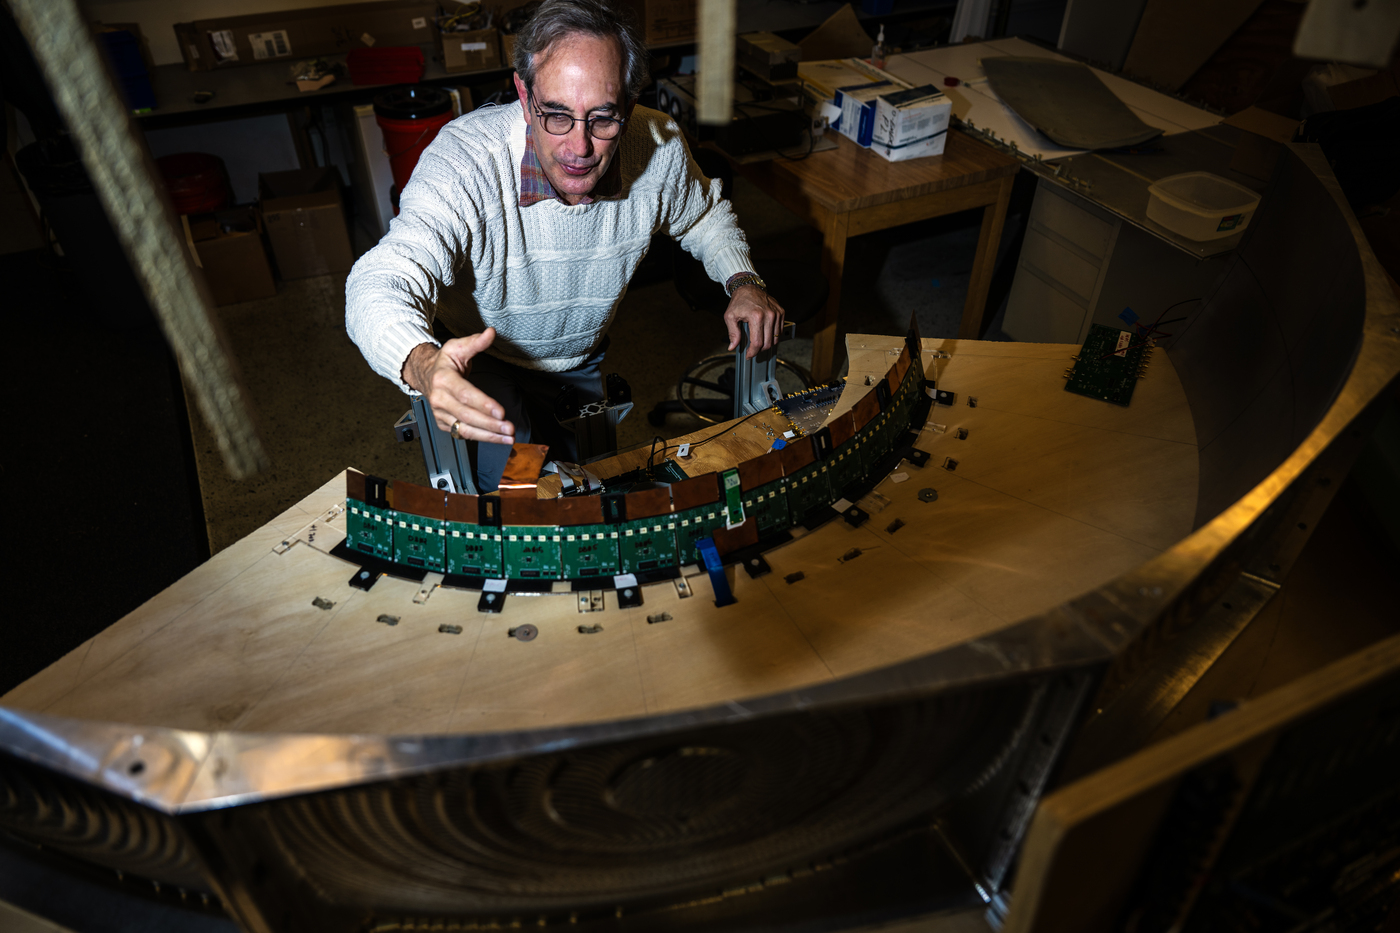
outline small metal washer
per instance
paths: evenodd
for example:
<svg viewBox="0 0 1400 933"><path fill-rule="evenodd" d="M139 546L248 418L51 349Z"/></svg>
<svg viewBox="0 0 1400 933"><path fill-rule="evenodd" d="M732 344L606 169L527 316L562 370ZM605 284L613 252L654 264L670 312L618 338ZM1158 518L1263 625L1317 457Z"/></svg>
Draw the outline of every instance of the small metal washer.
<svg viewBox="0 0 1400 933"><path fill-rule="evenodd" d="M525 624L514 628L514 637L523 642L533 641L538 636L538 631L537 627L531 624Z"/></svg>
<svg viewBox="0 0 1400 933"><path fill-rule="evenodd" d="M924 488L919 491L918 496L919 499L924 502L933 502L938 498L938 494L936 490L932 488Z"/></svg>

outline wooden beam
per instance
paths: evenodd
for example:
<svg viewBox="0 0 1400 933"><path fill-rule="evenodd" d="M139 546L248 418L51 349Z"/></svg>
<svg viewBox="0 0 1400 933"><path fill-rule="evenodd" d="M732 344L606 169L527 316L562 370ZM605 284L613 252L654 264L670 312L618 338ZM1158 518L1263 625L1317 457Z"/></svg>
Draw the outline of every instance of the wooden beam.
<svg viewBox="0 0 1400 933"><path fill-rule="evenodd" d="M698 53L697 119L701 124L726 125L732 116L736 22L735 0L699 0L698 13L699 32Z"/></svg>

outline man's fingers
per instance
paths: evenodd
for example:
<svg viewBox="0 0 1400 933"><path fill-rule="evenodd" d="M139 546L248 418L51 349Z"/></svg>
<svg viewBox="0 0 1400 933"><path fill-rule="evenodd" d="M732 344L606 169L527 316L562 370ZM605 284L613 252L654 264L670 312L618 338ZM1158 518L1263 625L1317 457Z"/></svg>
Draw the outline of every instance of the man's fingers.
<svg viewBox="0 0 1400 933"><path fill-rule="evenodd" d="M726 314L725 320L729 336L729 344L728 348L731 352L738 346L741 337L741 333L737 319L732 319Z"/></svg>
<svg viewBox="0 0 1400 933"><path fill-rule="evenodd" d="M481 412L493 418L500 419L504 418L504 409L501 404L483 392L471 383L464 380L455 393L456 401L460 404Z"/></svg>
<svg viewBox="0 0 1400 933"><path fill-rule="evenodd" d="M462 417L457 419L459 436L468 439L494 443L514 444L514 426L510 423L491 418L474 409L467 409L461 413Z"/></svg>

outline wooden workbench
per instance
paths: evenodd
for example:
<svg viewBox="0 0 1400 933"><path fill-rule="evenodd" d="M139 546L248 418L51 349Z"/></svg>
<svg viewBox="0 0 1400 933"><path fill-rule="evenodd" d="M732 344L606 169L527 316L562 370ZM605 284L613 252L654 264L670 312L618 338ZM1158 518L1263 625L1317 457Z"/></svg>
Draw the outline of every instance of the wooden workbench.
<svg viewBox="0 0 1400 933"><path fill-rule="evenodd" d="M870 520L858 529L836 520L766 553L773 572L757 579L728 568L737 605L716 609L706 574L687 577L694 595L683 599L672 581L645 586L642 608L621 610L608 592L605 611L580 614L575 595L511 596L499 616L477 612L478 593L441 588L415 604L421 585L387 576L366 592L347 585L355 567L324 552L343 532L337 519L320 525L315 542L297 541L279 554L273 549L344 500L341 475L0 699L5 706L84 718L205 730L354 733L428 733L494 731L630 717L760 695L872 669L984 635L1096 586L1175 543L1191 530L1197 494L1197 449L1189 407L1171 364L1161 352L1127 409L1066 393L1061 378L1074 346L926 339L924 367L958 397L953 406L935 406L917 444L933 454L923 469L904 464L879 484ZM883 374L903 343L896 337L850 337L851 375L843 406L865 393L864 376ZM751 420L726 441L740 457L767 434ZM508 631L528 621L540 630L534 641L517 641ZM918 499L924 488L937 489L934 503ZM460 634L439 632L439 625L461 626Z"/></svg>
<svg viewBox="0 0 1400 933"><path fill-rule="evenodd" d="M761 187L763 191L820 231L823 237L823 268L830 290L814 336L811 373L819 383L837 375L837 330L847 241L851 237L971 209L983 208L983 217L959 330L960 339L980 336L990 283L1014 178L1020 166L1017 160L967 136L961 130L949 129L943 154L893 163L833 132L837 147L799 160L781 159L737 165L737 169Z"/></svg>

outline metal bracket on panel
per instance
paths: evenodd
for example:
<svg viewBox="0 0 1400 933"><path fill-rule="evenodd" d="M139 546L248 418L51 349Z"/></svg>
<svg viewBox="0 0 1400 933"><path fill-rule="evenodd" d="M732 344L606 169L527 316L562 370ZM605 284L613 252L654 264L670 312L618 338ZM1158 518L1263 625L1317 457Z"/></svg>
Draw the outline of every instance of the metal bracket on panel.
<svg viewBox="0 0 1400 933"><path fill-rule="evenodd" d="M351 586L367 591L373 587L378 581L382 574L362 567L348 582Z"/></svg>
<svg viewBox="0 0 1400 933"><path fill-rule="evenodd" d="M479 612L497 614L502 613L506 595L507 580L503 579L489 579L483 582L483 590L477 608Z"/></svg>
<svg viewBox="0 0 1400 933"><path fill-rule="evenodd" d="M752 359L748 358L749 337L748 322L740 322L741 337L735 352L734 417L739 418L773 407L783 397L776 379L777 353L776 345L755 355ZM787 329L796 325L785 325L782 337L788 336Z"/></svg>
<svg viewBox="0 0 1400 933"><path fill-rule="evenodd" d="M438 427L431 407L421 395L414 395L412 401L413 409L396 423L395 429L401 440L411 440L415 434L420 443L430 487L446 492L468 494L477 494L466 440L453 438L450 433ZM401 426L407 429L401 432Z"/></svg>
<svg viewBox="0 0 1400 933"><path fill-rule="evenodd" d="M560 425L573 431L577 444L579 463L585 463L613 453L617 448L617 426L634 408L629 384L618 373L611 373L605 378L606 398L600 401L579 403L577 387L570 385L562 386L555 400L555 416Z"/></svg>
<svg viewBox="0 0 1400 933"><path fill-rule="evenodd" d="M417 438L417 421L413 409L409 409L393 426L397 442L410 442Z"/></svg>
<svg viewBox="0 0 1400 933"><path fill-rule="evenodd" d="M413 601L416 604L425 604L437 588L443 583L444 575L440 573L430 572L425 575L418 593L414 596Z"/></svg>

